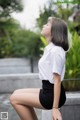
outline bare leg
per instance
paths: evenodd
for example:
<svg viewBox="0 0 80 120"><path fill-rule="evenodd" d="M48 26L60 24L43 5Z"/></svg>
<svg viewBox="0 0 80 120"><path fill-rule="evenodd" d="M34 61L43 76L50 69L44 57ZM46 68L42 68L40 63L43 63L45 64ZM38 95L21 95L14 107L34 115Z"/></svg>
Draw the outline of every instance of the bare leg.
<svg viewBox="0 0 80 120"><path fill-rule="evenodd" d="M38 119L33 108L31 107L26 106L18 104L14 104L13 106L18 114L20 116L21 120L38 120Z"/></svg>
<svg viewBox="0 0 80 120"><path fill-rule="evenodd" d="M10 100L12 105L15 109L19 116L20 116L21 120L38 120L38 119L33 108L34 107L35 107L39 108L44 109L41 105L39 101L39 90L41 89L22 89L14 91L14 93L10 96Z"/></svg>
<svg viewBox="0 0 80 120"><path fill-rule="evenodd" d="M32 88L26 88L28 89L24 88L23 89L19 89L14 91L13 94L15 94L25 93L29 92L28 93L33 92L36 93L34 92L38 92L36 91L41 89L35 88L36 89ZM38 120L38 119L35 112L34 108L28 106L28 110L29 109L32 114L32 115L34 119L34 120ZM25 110L27 108L25 105L24 107L26 107ZM14 107L15 107L15 106L14 105Z"/></svg>

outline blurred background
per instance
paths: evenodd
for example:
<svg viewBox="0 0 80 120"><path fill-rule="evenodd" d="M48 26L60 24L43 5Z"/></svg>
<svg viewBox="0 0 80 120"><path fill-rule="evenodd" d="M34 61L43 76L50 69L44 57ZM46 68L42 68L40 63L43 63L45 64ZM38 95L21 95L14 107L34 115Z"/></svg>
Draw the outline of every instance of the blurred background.
<svg viewBox="0 0 80 120"><path fill-rule="evenodd" d="M78 0L55 1L53 0L30 0L32 1L26 0L0 0L0 74L5 74L16 73L14 74L21 73L38 73L38 61L42 54L44 48L47 44L46 40L40 34L41 29L43 25L47 22L47 18L50 16L54 16L63 19L67 22L69 31L69 39L70 47L69 52L67 52L66 68L65 79L65 80L69 79L66 81L67 91L70 84L73 85L68 89L79 90L80 90L80 4Z"/></svg>
<svg viewBox="0 0 80 120"><path fill-rule="evenodd" d="M68 35L70 47L66 54L66 69L65 76L63 82L63 84L66 90L67 94L67 99L66 103L62 108L62 110L63 120L80 120L80 1L78 0L0 0L0 119L2 114L1 112L7 112L9 113L8 120L18 120L19 118L15 111L10 104L9 97L14 90L24 88L41 87L41 81L39 80L38 71L38 61L42 55L43 53L44 48L47 44L47 42L45 38L40 34L42 27L47 21L48 17L53 16L58 17L66 21L68 25ZM50 114L48 111L48 114L44 114L42 110L35 109L38 116L39 120L50 120ZM6 114L3 114L4 118Z"/></svg>

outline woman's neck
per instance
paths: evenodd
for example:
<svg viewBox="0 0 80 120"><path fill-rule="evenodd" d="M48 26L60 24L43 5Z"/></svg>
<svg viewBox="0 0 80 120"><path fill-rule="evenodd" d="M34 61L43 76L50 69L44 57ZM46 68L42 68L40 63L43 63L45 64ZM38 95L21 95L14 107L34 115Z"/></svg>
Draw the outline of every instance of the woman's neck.
<svg viewBox="0 0 80 120"><path fill-rule="evenodd" d="M51 37L46 37L48 44L51 42Z"/></svg>

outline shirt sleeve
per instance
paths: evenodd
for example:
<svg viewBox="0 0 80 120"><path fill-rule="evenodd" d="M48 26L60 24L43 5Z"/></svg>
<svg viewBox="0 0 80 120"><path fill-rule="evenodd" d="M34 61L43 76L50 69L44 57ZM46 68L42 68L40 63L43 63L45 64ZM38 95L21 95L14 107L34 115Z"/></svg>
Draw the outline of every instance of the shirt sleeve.
<svg viewBox="0 0 80 120"><path fill-rule="evenodd" d="M62 56L58 51L58 53L56 52L51 52L50 57L51 65L51 69L52 73L56 73L60 75L62 74L63 67L64 63L64 60Z"/></svg>

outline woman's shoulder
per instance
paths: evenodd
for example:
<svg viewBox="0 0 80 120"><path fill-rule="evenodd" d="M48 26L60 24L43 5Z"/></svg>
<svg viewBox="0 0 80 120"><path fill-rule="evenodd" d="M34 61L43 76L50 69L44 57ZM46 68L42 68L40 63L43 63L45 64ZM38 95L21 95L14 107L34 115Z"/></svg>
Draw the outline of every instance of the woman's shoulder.
<svg viewBox="0 0 80 120"><path fill-rule="evenodd" d="M60 53L61 52L65 53L65 50L60 46L56 46L56 45L51 49L51 53L52 52Z"/></svg>
<svg viewBox="0 0 80 120"><path fill-rule="evenodd" d="M65 51L62 47L58 46L55 45L51 50L51 52L50 50L51 55L58 55L64 57L65 57Z"/></svg>

